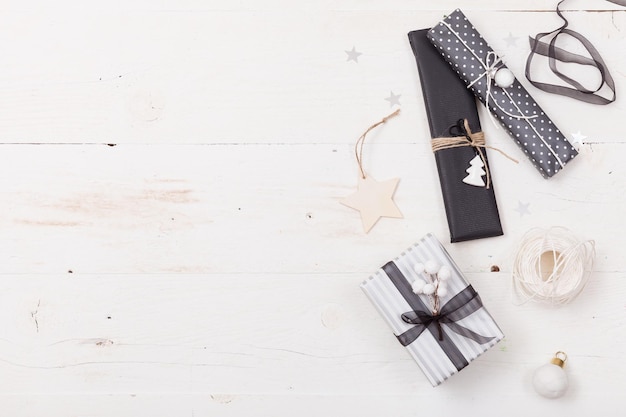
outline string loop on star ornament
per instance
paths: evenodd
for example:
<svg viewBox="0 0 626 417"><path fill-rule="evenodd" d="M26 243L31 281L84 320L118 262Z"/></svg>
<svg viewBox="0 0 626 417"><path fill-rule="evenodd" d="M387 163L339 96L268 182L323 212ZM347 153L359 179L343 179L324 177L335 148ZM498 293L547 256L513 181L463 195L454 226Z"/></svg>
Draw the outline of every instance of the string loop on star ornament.
<svg viewBox="0 0 626 417"><path fill-rule="evenodd" d="M395 178L380 182L368 175L363 167L363 147L365 139L368 133L377 127L384 124L390 119L396 116L400 113L400 108L366 129L364 133L359 137L355 144L354 151L359 170L357 191L342 199L340 203L351 208L359 211L360 213L364 231L368 233L373 226L381 217L402 218L403 216L401 212L393 200L393 196L398 185L399 179Z"/></svg>
<svg viewBox="0 0 626 417"><path fill-rule="evenodd" d="M514 295L514 304L523 304L529 301L535 301L553 305L562 305L573 301L581 292L589 280L592 272L595 255L595 240L581 240L565 227L552 227L548 230L537 228L529 230L522 238L516 251L512 271L512 287Z"/></svg>
<svg viewBox="0 0 626 417"><path fill-rule="evenodd" d="M396 116L400 113L400 109L398 109L374 124L368 127L362 135L358 139L355 144L355 150L354 148L355 155L360 173L362 179L365 179L367 175L363 167L363 147L367 134L372 130L381 125L386 123L390 119Z"/></svg>

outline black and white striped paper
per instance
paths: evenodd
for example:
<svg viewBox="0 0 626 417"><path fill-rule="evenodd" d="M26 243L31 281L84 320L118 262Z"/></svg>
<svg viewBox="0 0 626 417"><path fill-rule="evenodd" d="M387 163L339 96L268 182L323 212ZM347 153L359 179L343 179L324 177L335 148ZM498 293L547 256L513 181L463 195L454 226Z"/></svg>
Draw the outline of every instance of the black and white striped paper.
<svg viewBox="0 0 626 417"><path fill-rule="evenodd" d="M442 245L431 233L393 260L409 283L421 276L412 270L415 264L432 260L441 265L448 265L452 271L452 275L448 282L448 295L440 298L442 306L468 285L460 270ZM396 288L384 271L380 269L361 284L362 289L388 324L396 336L401 334L414 326L403 321L400 315L412 309ZM458 371L430 332L425 331L412 343L406 347L433 386L437 386ZM442 327L446 338L450 338L469 363L505 337L487 310L483 307L458 323L482 335L495 337L488 343L481 345L446 328L445 323ZM420 295L424 304L431 306L428 296Z"/></svg>

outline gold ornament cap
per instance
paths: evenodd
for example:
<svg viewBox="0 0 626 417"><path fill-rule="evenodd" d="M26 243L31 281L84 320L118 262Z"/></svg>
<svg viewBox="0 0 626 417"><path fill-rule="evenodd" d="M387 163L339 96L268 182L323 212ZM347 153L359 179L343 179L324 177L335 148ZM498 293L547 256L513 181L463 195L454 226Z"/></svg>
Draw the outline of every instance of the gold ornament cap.
<svg viewBox="0 0 626 417"><path fill-rule="evenodd" d="M567 355L563 352L561 351L557 351L551 361L549 362L561 368L563 368L567 359Z"/></svg>

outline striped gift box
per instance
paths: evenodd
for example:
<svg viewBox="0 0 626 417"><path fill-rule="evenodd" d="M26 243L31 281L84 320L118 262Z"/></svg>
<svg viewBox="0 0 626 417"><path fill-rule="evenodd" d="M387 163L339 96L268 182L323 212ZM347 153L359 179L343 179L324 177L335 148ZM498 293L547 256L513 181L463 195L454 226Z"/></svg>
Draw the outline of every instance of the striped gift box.
<svg viewBox="0 0 626 417"><path fill-rule="evenodd" d="M360 285L362 289L388 324L400 342L404 344L433 386L437 386L448 378L462 369L479 356L500 341L504 336L492 317L484 307L478 295L468 283L455 263L442 245L432 234L428 234L417 243L405 251L401 255L378 270ZM416 279L425 277L414 271L414 264L423 263L431 259L441 265L448 265L453 272L448 281L448 294L440 299L440 314L423 324L408 323L402 317L404 313L427 310L431 314L432 306L430 298L423 294L414 294L411 289L411 285Z"/></svg>

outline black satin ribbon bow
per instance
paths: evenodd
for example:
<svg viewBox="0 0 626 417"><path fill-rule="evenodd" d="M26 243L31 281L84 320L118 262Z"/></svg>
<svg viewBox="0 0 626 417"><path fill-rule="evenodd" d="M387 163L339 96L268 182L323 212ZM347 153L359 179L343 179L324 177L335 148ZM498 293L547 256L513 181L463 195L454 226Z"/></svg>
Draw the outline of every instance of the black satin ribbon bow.
<svg viewBox="0 0 626 417"><path fill-rule="evenodd" d="M397 289L413 310L402 314L402 320L415 326L396 337L403 346L407 346L417 339L424 331L428 329L442 349L458 370L467 366L468 362L462 353L449 337L445 337L445 333L442 328L442 324L455 333L468 338L480 344L487 343L495 338L483 336L457 323L460 320L475 312L483 306L478 293L469 285L445 304L437 315L433 315L418 295L414 294L410 285L395 263L392 261L383 266L383 270Z"/></svg>

